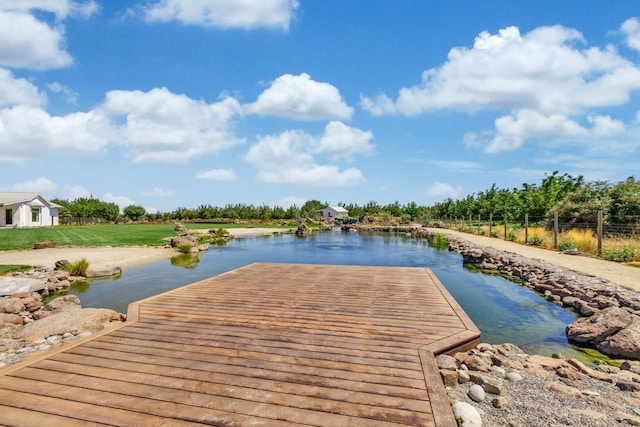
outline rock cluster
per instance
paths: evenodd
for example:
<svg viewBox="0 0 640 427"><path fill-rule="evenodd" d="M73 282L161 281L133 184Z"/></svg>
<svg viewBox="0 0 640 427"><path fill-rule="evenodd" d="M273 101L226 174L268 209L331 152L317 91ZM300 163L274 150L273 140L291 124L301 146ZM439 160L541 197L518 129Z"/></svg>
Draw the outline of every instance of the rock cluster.
<svg viewBox="0 0 640 427"><path fill-rule="evenodd" d="M173 248L180 248L185 245L190 246L189 253L196 253L208 250L208 245L200 243L201 234L194 232L192 233L186 233L172 238L170 245Z"/></svg>
<svg viewBox="0 0 640 427"><path fill-rule="evenodd" d="M616 357L640 360L640 295L608 281L565 269L545 262L524 257L516 254L478 246L448 234L448 249L461 253L464 263L474 264L485 270L495 270L508 277L512 277L527 286L541 293L550 301L574 310L583 316L567 328L567 335L570 341L594 347L604 354ZM425 236L436 233L419 229L415 234Z"/></svg>
<svg viewBox="0 0 640 427"><path fill-rule="evenodd" d="M125 316L112 310L90 308L82 309L78 296L70 295L59 297L44 305L41 293L35 292L26 292L0 298L0 369L20 361L27 354L37 351L53 349L69 341L88 336L103 329L106 324L116 321L121 322L125 320Z"/></svg>
<svg viewBox="0 0 640 427"><path fill-rule="evenodd" d="M437 363L459 426L524 426L528 427L545 426L603 426L640 425L640 361L625 361L620 368L603 364L593 369L576 360L557 357L530 356L512 344L489 345L482 343L471 351L437 356Z"/></svg>

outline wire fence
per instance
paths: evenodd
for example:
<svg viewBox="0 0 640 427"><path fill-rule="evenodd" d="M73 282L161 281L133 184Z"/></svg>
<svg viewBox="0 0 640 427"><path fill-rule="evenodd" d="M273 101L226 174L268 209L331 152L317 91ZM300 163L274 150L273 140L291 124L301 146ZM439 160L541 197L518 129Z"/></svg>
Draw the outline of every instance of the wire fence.
<svg viewBox="0 0 640 427"><path fill-rule="evenodd" d="M626 239L640 241L640 216L631 216L605 217L602 211L598 211L593 216L595 220L591 222L560 221L557 214L551 218L547 217L530 217L527 213L521 218L495 217L491 214L487 216L470 216L466 218L446 218L434 221L434 224L471 233L501 238L508 240L522 240L527 244L535 244L539 242L539 230L544 229L547 234L552 236L552 246L556 249L561 241L562 236L572 230L591 231L597 242L597 251L601 252L603 245L603 239Z"/></svg>

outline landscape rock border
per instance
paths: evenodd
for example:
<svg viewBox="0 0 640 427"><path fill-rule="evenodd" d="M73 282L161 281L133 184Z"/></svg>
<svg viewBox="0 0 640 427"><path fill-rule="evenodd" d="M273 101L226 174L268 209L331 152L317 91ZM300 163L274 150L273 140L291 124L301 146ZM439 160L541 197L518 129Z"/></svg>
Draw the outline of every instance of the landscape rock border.
<svg viewBox="0 0 640 427"><path fill-rule="evenodd" d="M428 238L442 233L448 237L448 250L460 253L465 264L473 264L484 270L493 270L544 295L547 300L575 311L583 316L567 327L567 335L570 341L590 346L609 356L636 360L640 360L640 294L606 280L567 269L542 261L512 253L474 244L446 232L446 230L436 231L420 228L412 230L412 236Z"/></svg>

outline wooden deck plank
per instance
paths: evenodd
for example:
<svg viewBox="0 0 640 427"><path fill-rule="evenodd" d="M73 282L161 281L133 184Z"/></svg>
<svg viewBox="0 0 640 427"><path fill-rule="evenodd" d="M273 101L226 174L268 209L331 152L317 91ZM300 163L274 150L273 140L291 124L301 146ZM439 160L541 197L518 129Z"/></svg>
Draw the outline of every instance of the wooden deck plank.
<svg viewBox="0 0 640 427"><path fill-rule="evenodd" d="M378 426L405 425L450 426L453 419L435 363L434 354L473 344L480 334L466 314L429 270L422 268L343 266L257 263L129 305L129 322L123 327L0 377L0 408L7 408L7 418L31 416L34 421L48 415L61 424L65 417L78 422L78 410L83 414L82 422L115 425L131 424L125 417L145 425L191 423L223 425L259 425Z"/></svg>

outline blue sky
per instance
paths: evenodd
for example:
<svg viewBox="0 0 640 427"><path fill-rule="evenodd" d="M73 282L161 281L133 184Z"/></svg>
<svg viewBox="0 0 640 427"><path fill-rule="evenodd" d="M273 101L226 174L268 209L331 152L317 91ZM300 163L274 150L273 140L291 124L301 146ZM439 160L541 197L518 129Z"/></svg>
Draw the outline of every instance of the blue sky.
<svg viewBox="0 0 640 427"><path fill-rule="evenodd" d="M96 197L122 205L139 204L153 212L208 204L245 203L287 206L315 199L332 203L394 202L428 204L485 190L495 183L504 189L537 182L552 171L617 182L640 172L640 8L630 0L479 1L297 0L0 0L0 191L37 191L50 198Z"/></svg>

